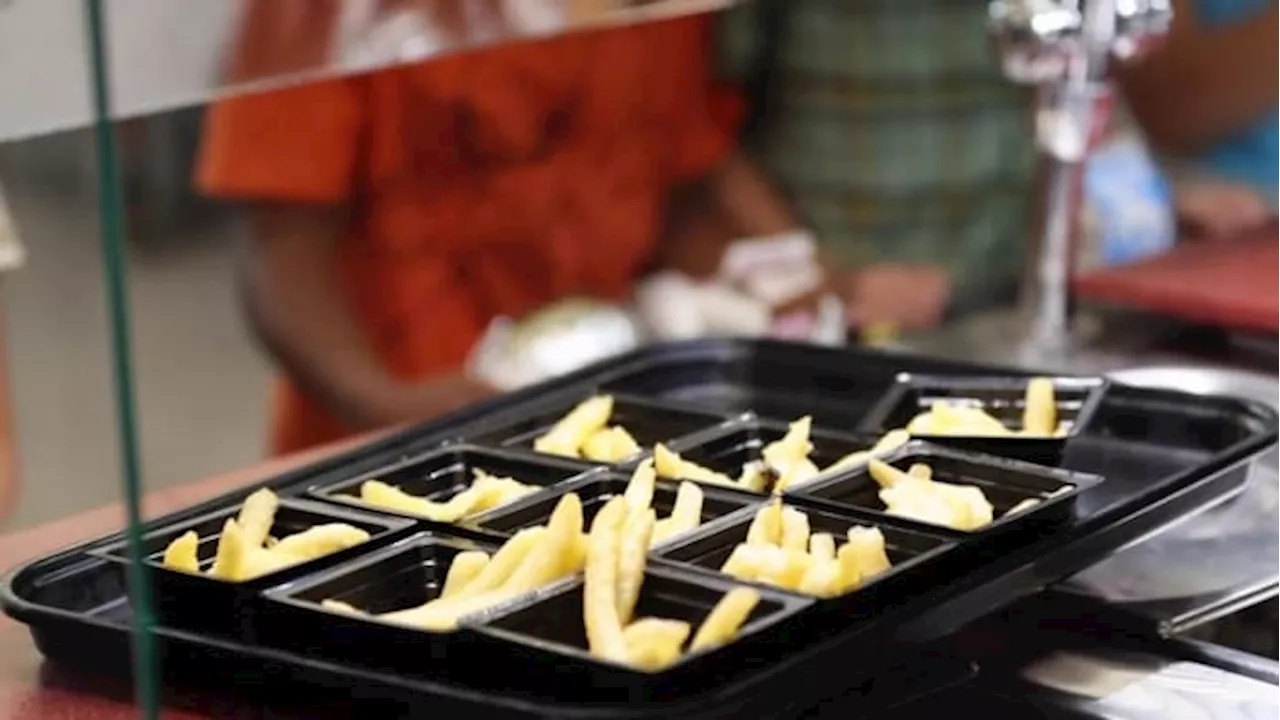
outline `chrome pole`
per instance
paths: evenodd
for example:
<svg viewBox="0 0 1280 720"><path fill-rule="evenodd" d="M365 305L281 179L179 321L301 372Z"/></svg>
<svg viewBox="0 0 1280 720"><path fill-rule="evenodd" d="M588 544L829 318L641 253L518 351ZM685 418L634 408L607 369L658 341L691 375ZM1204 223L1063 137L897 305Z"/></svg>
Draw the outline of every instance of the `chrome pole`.
<svg viewBox="0 0 1280 720"><path fill-rule="evenodd" d="M1071 343L1070 284L1077 255L1074 242L1079 224L1079 194L1094 132L1103 118L1099 112L1112 89L1110 74L1113 62L1130 58L1149 40L1166 32L1172 13L1169 0L996 0L989 5L989 29L1002 59L1003 73L1012 81L1036 87L1035 127L1036 143L1046 162L1042 227L1027 255L1037 265L1030 271L1022 300L1029 324L1026 350L1038 356L1065 351Z"/></svg>

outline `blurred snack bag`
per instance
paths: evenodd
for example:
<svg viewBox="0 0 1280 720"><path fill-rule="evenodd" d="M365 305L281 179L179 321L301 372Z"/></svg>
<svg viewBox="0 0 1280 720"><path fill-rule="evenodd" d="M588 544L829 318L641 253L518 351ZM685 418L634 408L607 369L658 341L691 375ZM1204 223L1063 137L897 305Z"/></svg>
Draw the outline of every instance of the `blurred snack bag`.
<svg viewBox="0 0 1280 720"><path fill-rule="evenodd" d="M1120 130L1103 141L1088 160L1084 175L1083 202L1081 270L1126 264L1162 253L1172 246L1176 238L1176 220L1172 188L1136 132Z"/></svg>

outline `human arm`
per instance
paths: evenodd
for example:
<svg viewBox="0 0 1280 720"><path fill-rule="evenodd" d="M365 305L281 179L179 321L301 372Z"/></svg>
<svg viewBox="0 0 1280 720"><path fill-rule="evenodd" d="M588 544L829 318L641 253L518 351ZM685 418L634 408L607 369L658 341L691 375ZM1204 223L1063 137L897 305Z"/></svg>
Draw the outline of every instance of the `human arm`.
<svg viewBox="0 0 1280 720"><path fill-rule="evenodd" d="M364 124L363 87L358 79L342 79L299 86L267 94L231 98L214 105L207 118L196 181L202 192L251 207L251 233L243 258L241 291L246 318L272 359L317 403L355 430L420 419L453 409L480 393L478 388L457 376L410 381L396 378L377 354L339 283L338 245L350 229L344 207L356 191L357 161Z"/></svg>
<svg viewBox="0 0 1280 720"><path fill-rule="evenodd" d="M418 420L452 411L492 392L458 372L410 382L395 378L377 357L339 288L337 249L340 232L345 226L345 214L338 208L315 205L268 204L253 209L252 232L244 258L241 281L242 302L248 321L262 345L298 386L352 429L365 429Z"/></svg>
<svg viewBox="0 0 1280 720"><path fill-rule="evenodd" d="M1191 0L1173 0L1174 15L1170 34L1147 55L1123 68L1120 75L1125 95L1133 112L1155 146L1163 150L1182 153L1191 152L1275 109L1280 98L1277 89L1277 4L1273 1L1267 8L1237 22L1215 27L1206 26L1200 19Z"/></svg>

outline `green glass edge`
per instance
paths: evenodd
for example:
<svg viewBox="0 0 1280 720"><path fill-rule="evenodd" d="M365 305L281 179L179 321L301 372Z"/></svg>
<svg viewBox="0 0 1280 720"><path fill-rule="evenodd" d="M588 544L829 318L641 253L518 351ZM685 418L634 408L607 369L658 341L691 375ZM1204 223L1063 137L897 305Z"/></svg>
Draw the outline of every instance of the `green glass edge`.
<svg viewBox="0 0 1280 720"><path fill-rule="evenodd" d="M101 243L109 314L113 377L127 525L129 563L127 575L134 615L134 683L141 717L153 720L159 718L158 667L154 634L155 625L148 570L142 559L141 471L139 457L132 366L127 288L126 223L112 120L106 33L102 0L84 0L92 88L93 120Z"/></svg>

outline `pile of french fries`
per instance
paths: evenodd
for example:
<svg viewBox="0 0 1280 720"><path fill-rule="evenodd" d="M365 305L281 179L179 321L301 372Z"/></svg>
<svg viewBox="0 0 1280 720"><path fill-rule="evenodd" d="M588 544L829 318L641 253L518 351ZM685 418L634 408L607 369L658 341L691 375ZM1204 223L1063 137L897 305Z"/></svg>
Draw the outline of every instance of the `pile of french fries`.
<svg viewBox="0 0 1280 720"><path fill-rule="evenodd" d="M634 617L644 578L647 553L657 521L653 510L629 503L626 497L614 497L602 508L592 525L588 543L583 593L583 617L590 652L600 659L649 671L657 671L676 663L683 654L703 651L732 641L759 601L759 593L749 588L736 588L725 594L704 620L685 650L692 629L690 623L680 620Z"/></svg>
<svg viewBox="0 0 1280 720"><path fill-rule="evenodd" d="M407 493L399 488L377 480L363 482L360 489L360 498L363 502L373 506L414 515L438 522L451 523L512 502L537 491L538 487L525 484L508 477L495 477L478 468L473 470L474 479L470 487L444 502L437 502Z"/></svg>
<svg viewBox="0 0 1280 720"><path fill-rule="evenodd" d="M417 607L378 615L380 619L438 632L453 631L461 617L476 613L560 579L582 571L587 557L588 536L583 532L584 520L583 506L578 495L569 492L559 500L546 526L536 526L520 530L491 556L478 550L460 552L452 561L440 593L436 599ZM653 516L654 522L645 535L646 543L656 543L697 528L701 523L703 495L695 483L681 483L670 517L659 519L651 507L657 479L650 460L636 467L623 495L613 498L625 505L631 514ZM327 600L321 604L332 610L350 613L362 613L359 609L341 601ZM628 547L628 552L643 559L649 548L647 544L637 548Z"/></svg>
<svg viewBox="0 0 1280 720"><path fill-rule="evenodd" d="M246 500L236 518L229 518L224 525L219 540L214 562L208 573L209 577L234 582L244 581L265 575L363 543L371 537L366 531L344 523L331 523L315 526L305 531L277 539L269 536L278 506L278 497L271 490L264 488L253 493ZM166 547L162 561L163 567L193 574L200 574L198 553L199 537L195 531L188 531L174 540Z"/></svg>
<svg viewBox="0 0 1280 720"><path fill-rule="evenodd" d="M906 430L912 435L986 437L1017 436L1024 437L1060 437L1065 435L1068 429L1066 425L1058 422L1054 382L1048 378L1033 378L1028 383L1025 394L1021 428L1015 429L1007 427L980 407L963 401L934 401L929 410L919 414L908 423Z"/></svg>
<svg viewBox="0 0 1280 720"><path fill-rule="evenodd" d="M970 485L960 485L932 480L932 468L922 463L914 464L905 472L884 462L873 460L868 463L868 472L880 487L879 496L889 514L959 530L974 530L992 523L995 510L980 488Z"/></svg>
<svg viewBox="0 0 1280 720"><path fill-rule="evenodd" d="M760 460L745 464L739 477L735 479L690 461L660 444L655 447L654 458L658 474L662 477L688 479L708 484L718 485L764 494L780 494L812 480L821 475L863 464L869 459L882 456L900 447L910 439L905 431L897 430L887 433L871 448L850 453L822 469L818 468L809 457L813 447L810 436L813 421L807 415L789 424L788 430L783 437L763 447Z"/></svg>
<svg viewBox="0 0 1280 720"><path fill-rule="evenodd" d="M583 570L587 555L587 538L584 534L584 514L580 497L571 493L562 496L546 525L522 529L505 542L491 557L483 551L465 551L456 555L450 566L438 597L420 606L377 615L382 620L434 632L449 632L455 630L461 617L478 613L511 599ZM339 601L327 600L321 604L330 610L354 614L364 614L360 609Z"/></svg>
<svg viewBox="0 0 1280 720"><path fill-rule="evenodd" d="M694 482L680 482L670 516L663 518L656 518L650 544L658 544L678 535L694 530L701 524L704 495L701 489ZM645 460L634 471L623 496L629 512L640 513L651 509L652 501L657 477L652 460Z"/></svg>
<svg viewBox="0 0 1280 720"><path fill-rule="evenodd" d="M684 458L661 443L654 447L654 466L659 477L722 486L764 494L779 494L826 473L862 464L869 458L882 456L907 442L910 437L905 430L890 431L870 449L851 453L821 470L809 457L813 449L811 440L812 418L805 416L791 423L783 437L763 448L760 459L744 465L738 477L734 478ZM618 462L636 455L642 449L622 426L608 426L614 401L610 395L598 395L583 401L534 442L534 448L539 452L602 462Z"/></svg>
<svg viewBox="0 0 1280 720"><path fill-rule="evenodd" d="M534 442L534 449L542 453L609 463L619 462L641 452L641 447L626 429L618 425L609 426L613 410L614 401L611 395L598 395L580 403Z"/></svg>
<svg viewBox="0 0 1280 720"><path fill-rule="evenodd" d="M811 533L809 518L803 511L774 500L758 511L749 528L746 542L738 545L723 565L721 571L740 580L764 583L819 598L832 598L854 590L891 567L882 532L875 527L854 527L849 529L841 545L831 533Z"/></svg>

